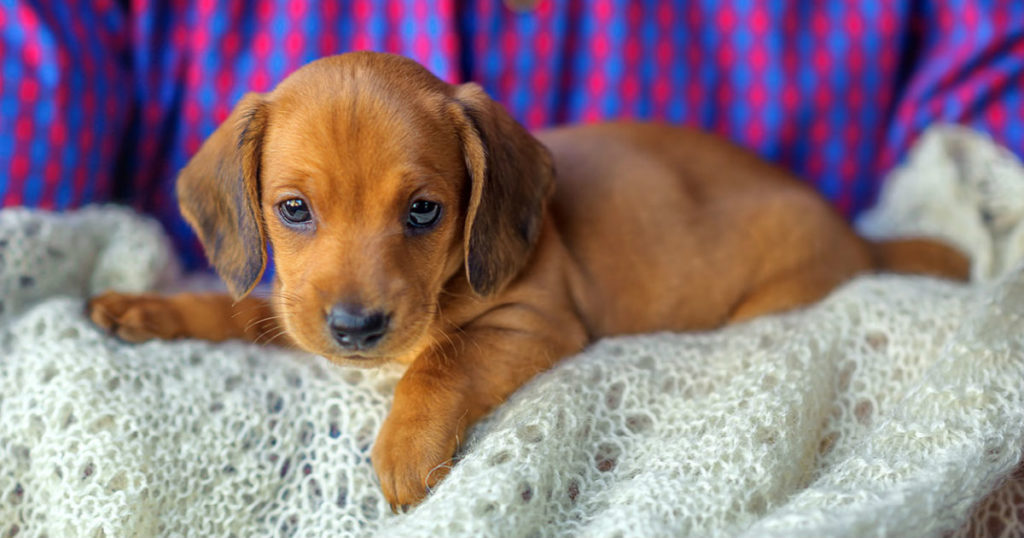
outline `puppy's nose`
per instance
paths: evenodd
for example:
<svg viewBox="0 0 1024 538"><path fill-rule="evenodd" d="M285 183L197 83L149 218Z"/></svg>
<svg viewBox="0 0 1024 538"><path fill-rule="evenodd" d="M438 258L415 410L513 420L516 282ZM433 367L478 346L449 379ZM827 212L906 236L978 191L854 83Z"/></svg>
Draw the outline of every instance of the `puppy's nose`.
<svg viewBox="0 0 1024 538"><path fill-rule="evenodd" d="M327 318L328 325L336 341L343 347L351 350L372 348L386 332L389 319L387 315L381 312L365 312L360 305L337 304L329 312Z"/></svg>

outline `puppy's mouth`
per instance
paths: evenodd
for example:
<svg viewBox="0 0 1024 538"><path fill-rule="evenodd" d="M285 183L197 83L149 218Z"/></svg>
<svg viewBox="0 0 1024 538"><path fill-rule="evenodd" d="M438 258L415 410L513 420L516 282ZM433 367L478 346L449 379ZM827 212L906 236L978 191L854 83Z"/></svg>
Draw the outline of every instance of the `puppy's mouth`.
<svg viewBox="0 0 1024 538"><path fill-rule="evenodd" d="M335 305L321 309L307 308L291 312L283 300L278 305L284 330L296 346L308 352L322 356L335 364L362 367L372 367L393 362L409 364L425 351L433 341L431 335L439 314L431 310L418 311L402 306L393 309L383 308L360 308L349 304Z"/></svg>
<svg viewBox="0 0 1024 538"><path fill-rule="evenodd" d="M326 344L319 354L336 363L364 367L370 367L392 362L409 364L429 346L431 340L427 336L433 320L426 317L411 324L394 324L383 334L364 343L356 344L345 341L327 327L322 341Z"/></svg>
<svg viewBox="0 0 1024 538"><path fill-rule="evenodd" d="M367 368L375 367L394 362L393 358L389 356L381 356L358 352L354 352L336 353L329 352L325 353L317 353L327 359L331 362L340 365Z"/></svg>

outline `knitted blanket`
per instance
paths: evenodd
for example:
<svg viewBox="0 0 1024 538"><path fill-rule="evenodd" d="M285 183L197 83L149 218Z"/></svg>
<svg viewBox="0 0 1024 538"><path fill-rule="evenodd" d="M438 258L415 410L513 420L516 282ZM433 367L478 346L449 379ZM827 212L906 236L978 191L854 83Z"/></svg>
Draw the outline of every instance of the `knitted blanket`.
<svg viewBox="0 0 1024 538"><path fill-rule="evenodd" d="M107 288L142 290L180 284L167 243L157 225L124 209L105 207L58 215L14 209L0 211L0 535L7 536L644 536L893 536L988 535L1022 530L1024 476L1015 475L1024 439L1024 273L1017 265L1024 256L1024 167L981 135L954 126L929 130L890 180L877 208L860 221L861 232L878 237L925 233L948 239L972 255L975 281L968 285L921 277L877 275L858 278L806 309L705 333L644 335L603 340L531 381L470 432L452 472L421 505L404 514L392 515L376 483L368 455L400 371L340 368L312 355L236 342L160 341L131 346L100 333L83 317L83 298Z"/></svg>

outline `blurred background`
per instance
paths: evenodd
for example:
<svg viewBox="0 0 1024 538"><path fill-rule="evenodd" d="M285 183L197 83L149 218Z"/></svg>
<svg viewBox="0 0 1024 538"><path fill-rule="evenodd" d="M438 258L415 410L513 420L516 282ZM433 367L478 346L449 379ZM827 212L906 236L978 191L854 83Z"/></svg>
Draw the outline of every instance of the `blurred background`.
<svg viewBox="0 0 1024 538"><path fill-rule="evenodd" d="M429 0L315 2L304 0L98 0L87 2L0 0L0 204L62 210L94 202L119 201L160 218L193 268L205 265L192 235L178 215L172 188L176 173L246 91L267 91L290 72L317 57L352 50L389 51L415 58L447 82L478 81L528 127L623 118L655 119L701 127L724 135L793 170L815 186L849 218L873 203L883 173L895 164L922 129L936 122L956 122L979 128L1024 158L1024 2L1017 0L567 0Z"/></svg>

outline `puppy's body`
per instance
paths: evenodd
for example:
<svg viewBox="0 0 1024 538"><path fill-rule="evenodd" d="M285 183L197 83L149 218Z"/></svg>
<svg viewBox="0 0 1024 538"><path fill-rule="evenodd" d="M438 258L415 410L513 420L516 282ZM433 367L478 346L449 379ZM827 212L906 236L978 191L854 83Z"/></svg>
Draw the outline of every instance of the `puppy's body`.
<svg viewBox="0 0 1024 538"><path fill-rule="evenodd" d="M279 337L279 341L343 362L368 365L392 359L409 365L371 455L386 497L396 506L417 502L441 477L465 429L537 373L601 336L667 330L697 330L808 304L859 272L881 267L963 278L967 261L948 247L919 239L874 246L860 239L814 192L787 173L718 138L689 129L651 124L612 124L558 129L531 136L474 85L449 86L409 60L387 55L356 53L321 60L295 73L269 95L248 95L184 170L178 184L183 212L199 233L211 261L236 295L245 295L257 281L265 263L264 242L273 244L278 272L270 302L250 297L233 306L230 296L132 296L106 293L89 303L92 319L126 339L193 337L209 339Z"/></svg>
<svg viewBox="0 0 1024 538"><path fill-rule="evenodd" d="M551 204L551 221L560 233L568 252L565 260L574 301L592 336L665 330L700 329L718 326L731 319L796 306L820 297L834 285L871 266L867 248L814 192L785 172L716 137L689 129L649 124L613 124L562 129L539 135L552 152L559 178ZM803 283L786 302L748 312L759 293L790 278Z"/></svg>

